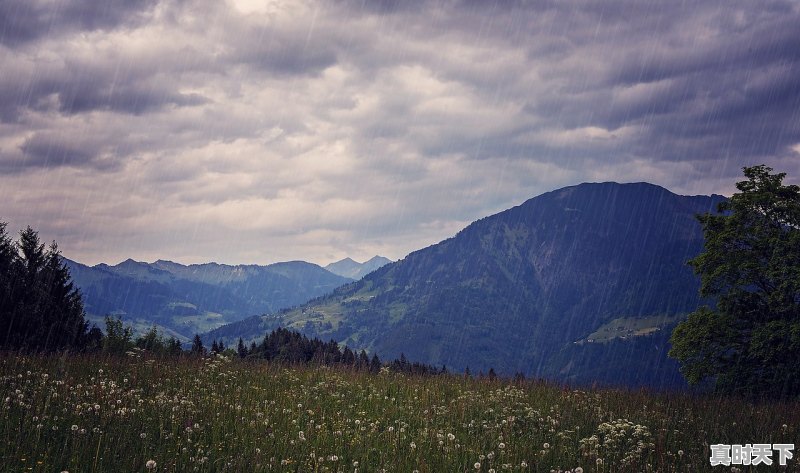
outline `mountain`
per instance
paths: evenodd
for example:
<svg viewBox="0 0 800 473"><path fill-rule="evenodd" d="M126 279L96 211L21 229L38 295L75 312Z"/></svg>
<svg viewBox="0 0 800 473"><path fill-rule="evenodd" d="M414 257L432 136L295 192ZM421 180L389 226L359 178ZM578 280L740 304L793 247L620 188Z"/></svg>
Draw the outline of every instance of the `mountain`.
<svg viewBox="0 0 800 473"><path fill-rule="evenodd" d="M357 280L385 265L393 262L387 258L380 256L375 256L364 263L359 263L353 260L349 257L325 266L325 269L335 274L352 279Z"/></svg>
<svg viewBox="0 0 800 473"><path fill-rule="evenodd" d="M129 259L115 266L101 264L91 267L66 259L73 280L82 293L86 311L89 319L103 328L103 317L108 314L121 316L125 321L140 329L156 324L166 332L185 340L199 333L257 314L272 312L304 303L352 280L333 274L314 264L298 261L272 264L267 266L249 265L230 266L216 263L185 265L163 260L152 263L139 262Z"/></svg>
<svg viewBox="0 0 800 473"><path fill-rule="evenodd" d="M469 367L474 374L492 367L500 373L545 377L572 383L602 382L674 387L682 383L676 364L665 357L669 332L681 317L699 306L699 281L685 262L702 251L703 236L695 215L715 210L723 196L680 196L652 184L588 183L548 192L510 209L472 223L452 238L411 254L331 293L292 310L246 320L213 331L209 337L260 339L266 331L279 326L288 327L325 339L332 338L356 349L363 348L390 359L405 354L408 359L459 369Z"/></svg>

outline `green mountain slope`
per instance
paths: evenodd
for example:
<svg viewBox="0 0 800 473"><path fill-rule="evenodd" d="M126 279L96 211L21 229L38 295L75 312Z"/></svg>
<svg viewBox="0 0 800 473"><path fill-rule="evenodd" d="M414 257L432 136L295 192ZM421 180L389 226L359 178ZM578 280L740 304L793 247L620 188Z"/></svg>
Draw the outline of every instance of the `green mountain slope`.
<svg viewBox="0 0 800 473"><path fill-rule="evenodd" d="M584 359L581 353L590 350L614 351L607 357L620 359L629 347L620 339L601 347L580 347L573 344L614 319L684 314L698 306L698 282L685 262L702 250L702 233L693 215L715 209L722 196L680 196L652 184L582 184L544 194L511 209L475 222L452 238L413 253L300 308L240 322L209 335L256 339L275 326L287 326L315 336L334 339L358 349L364 348L392 358L404 353L409 359L461 369L469 366L473 372L493 368L507 375L518 371L531 375L585 380L584 374L591 366L568 366L570 361ZM663 379L669 385L677 378L674 364L663 364L663 349L654 351L653 359L636 360L639 370L650 363L658 369L647 378L657 384ZM598 381L615 381L601 376Z"/></svg>

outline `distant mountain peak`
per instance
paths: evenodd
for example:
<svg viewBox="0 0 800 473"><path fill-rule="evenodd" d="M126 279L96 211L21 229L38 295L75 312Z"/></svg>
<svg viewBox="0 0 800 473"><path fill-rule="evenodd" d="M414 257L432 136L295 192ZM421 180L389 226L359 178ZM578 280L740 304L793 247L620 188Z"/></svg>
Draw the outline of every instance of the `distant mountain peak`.
<svg viewBox="0 0 800 473"><path fill-rule="evenodd" d="M360 263L348 257L325 266L325 269L337 275L357 280L377 269L391 262L388 258L376 255L364 263Z"/></svg>

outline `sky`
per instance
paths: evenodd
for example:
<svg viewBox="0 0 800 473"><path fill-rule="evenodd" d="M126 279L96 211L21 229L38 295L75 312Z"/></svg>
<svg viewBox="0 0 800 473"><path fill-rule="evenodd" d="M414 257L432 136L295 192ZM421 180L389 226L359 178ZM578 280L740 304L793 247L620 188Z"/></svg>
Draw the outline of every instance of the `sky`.
<svg viewBox="0 0 800 473"><path fill-rule="evenodd" d="M64 256L88 264L167 259L187 264L213 261L231 264L302 260L325 264L349 256L361 262L377 254L396 259L449 237L471 222L551 190L584 182L652 182L681 194L731 194L744 166L765 163L797 184L800 175L800 1L602 1L258 0L9 0L0 3L0 213L12 234L30 224L45 241L56 240Z"/></svg>

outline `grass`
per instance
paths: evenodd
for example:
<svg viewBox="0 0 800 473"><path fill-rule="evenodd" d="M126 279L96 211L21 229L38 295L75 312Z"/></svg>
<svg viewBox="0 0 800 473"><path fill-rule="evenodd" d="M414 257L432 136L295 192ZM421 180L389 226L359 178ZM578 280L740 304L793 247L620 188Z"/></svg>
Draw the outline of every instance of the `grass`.
<svg viewBox="0 0 800 473"><path fill-rule="evenodd" d="M387 372L377 375L319 367L293 367L225 359L149 359L141 352L132 358L0 356L0 387L2 391L0 419L0 463L3 471L68 472L213 472L290 471L313 472L464 472L514 471L655 472L731 471L730 467L709 467L709 443L800 443L800 403L754 404L735 399L617 390L577 390L536 382L521 383L468 379L459 376L413 377ZM796 459L784 471L800 471Z"/></svg>

